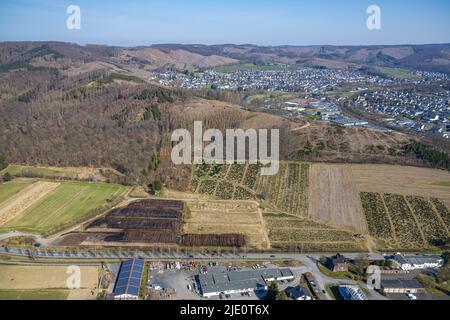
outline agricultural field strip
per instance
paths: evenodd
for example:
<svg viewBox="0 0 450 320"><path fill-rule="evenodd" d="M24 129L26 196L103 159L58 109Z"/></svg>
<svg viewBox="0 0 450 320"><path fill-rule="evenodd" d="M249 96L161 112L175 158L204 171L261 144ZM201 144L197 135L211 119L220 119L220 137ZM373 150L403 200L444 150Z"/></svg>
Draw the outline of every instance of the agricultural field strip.
<svg viewBox="0 0 450 320"><path fill-rule="evenodd" d="M278 209L288 213L295 213L301 216L307 216L307 204L301 202L308 202L307 189L309 184L308 179L309 164L297 162L282 162L278 174L274 176L261 176L259 173L260 165L247 163L241 164L225 165L218 170L219 172L213 170L214 166L200 165L194 168L192 181L191 190L197 193L209 195L215 195L217 198L225 200L249 200L254 198L258 194L262 194L272 204Z"/></svg>
<svg viewBox="0 0 450 320"><path fill-rule="evenodd" d="M388 214L387 209L384 203L382 196L378 193L370 193L362 192L360 195L363 209L365 214L368 226L369 234L378 238L385 239L389 241L393 241L395 237L393 237L393 229L392 222ZM387 220L390 223L386 223Z"/></svg>
<svg viewBox="0 0 450 320"><path fill-rule="evenodd" d="M449 235L448 231L439 214L433 207L432 203L425 198L419 197L407 196L406 200L414 212L417 220L417 222L424 234L424 236L429 243L433 243L435 241L440 241L444 243L447 239Z"/></svg>
<svg viewBox="0 0 450 320"><path fill-rule="evenodd" d="M385 211L389 221L392 233L392 236L396 244L399 245L400 243L400 242L397 236L397 232L394 225L393 219L390 213L385 200L383 196L381 195L380 194L384 209Z"/></svg>
<svg viewBox="0 0 450 320"><path fill-rule="evenodd" d="M388 218L391 225L391 234L398 246L403 246L405 242L410 243L412 239L414 243L418 243L413 238L419 236L424 244L433 244L445 242L449 235L448 230L432 199L416 196L410 196L362 192L360 195L369 226L371 235L389 240L389 230L385 229L384 217ZM396 234L402 228L406 230L400 236L400 242ZM399 218L399 213L406 216L400 222ZM398 206L393 205L398 201ZM394 223L394 219L399 220ZM409 228L405 227L409 224ZM406 232L411 234L403 234Z"/></svg>
<svg viewBox="0 0 450 320"><path fill-rule="evenodd" d="M309 213L314 219L340 227L351 228L362 233L367 232L367 227L362 209L356 184L354 182L353 172L351 171L349 166L333 164L315 164L311 165L310 175L309 188Z"/></svg>
<svg viewBox="0 0 450 320"><path fill-rule="evenodd" d="M257 203L245 201L240 202L220 201L188 201L189 213L189 217L184 221L183 228L183 233L188 234L196 233L201 234L242 234L247 236L250 245L261 247L265 241L265 231L259 216Z"/></svg>
<svg viewBox="0 0 450 320"><path fill-rule="evenodd" d="M417 223L410 209L405 200L404 196L400 195L388 194L384 194L383 197L393 221L394 227L396 231L397 238L399 242L402 247L414 247L421 246L425 245L421 235L418 228Z"/></svg>
<svg viewBox="0 0 450 320"><path fill-rule="evenodd" d="M404 200L408 207L415 222L420 235L424 244L428 243L427 239L425 235L421 225L413 208L408 200L406 196L403 196Z"/></svg>
<svg viewBox="0 0 450 320"><path fill-rule="evenodd" d="M15 182L8 182L10 183L6 183L0 184L0 208L2 204L2 203L12 197L31 184L31 182L25 182L27 183L19 182L21 183Z"/></svg>
<svg viewBox="0 0 450 320"><path fill-rule="evenodd" d="M0 289L18 290L33 289L66 289L67 285L66 281L68 276L66 266L12 266L2 265L0 268ZM98 267L84 266L80 266L81 272L81 288L92 288L97 286L98 282ZM14 278L14 282L10 280Z"/></svg>
<svg viewBox="0 0 450 320"><path fill-rule="evenodd" d="M79 196L83 191L88 189L88 187L81 187L79 191L74 194L73 195L67 202L62 204L61 206L57 207L53 210L51 215L47 215L46 217L41 220L41 224L45 224L50 220L54 219L55 216L58 216L61 211L69 206L70 202L71 202ZM53 203L57 204L56 203L56 198Z"/></svg>
<svg viewBox="0 0 450 320"><path fill-rule="evenodd" d="M269 238L272 246L276 247L279 245L287 244L296 245L303 245L308 243L317 245L322 244L348 245L352 247L356 245L361 246L361 244L358 245L353 238L351 233L345 230L335 229L311 220L304 220L293 217L275 217L271 215L269 216L266 215L265 219L269 230Z"/></svg>
<svg viewBox="0 0 450 320"><path fill-rule="evenodd" d="M4 226L7 228L32 229L37 232L44 231L57 225L73 218L77 218L87 212L104 204L107 198L116 195L125 193L128 189L123 186L80 182L71 182L61 181L56 189L25 210L22 214L11 220Z"/></svg>
<svg viewBox="0 0 450 320"><path fill-rule="evenodd" d="M450 212L446 205L440 201L441 200L435 198L431 198L430 201L432 204L434 208L440 217L446 228L447 232L449 232L450 234Z"/></svg>
<svg viewBox="0 0 450 320"><path fill-rule="evenodd" d="M9 199L2 203L0 210L0 227L20 215L48 194L56 189L59 185L59 183L43 182L36 182L26 187Z"/></svg>
<svg viewBox="0 0 450 320"><path fill-rule="evenodd" d="M441 181L450 181L450 173L440 170L425 168L389 165L373 165L354 164L350 165L359 192L372 192L422 196L441 199L445 202L450 200L450 188L439 184Z"/></svg>

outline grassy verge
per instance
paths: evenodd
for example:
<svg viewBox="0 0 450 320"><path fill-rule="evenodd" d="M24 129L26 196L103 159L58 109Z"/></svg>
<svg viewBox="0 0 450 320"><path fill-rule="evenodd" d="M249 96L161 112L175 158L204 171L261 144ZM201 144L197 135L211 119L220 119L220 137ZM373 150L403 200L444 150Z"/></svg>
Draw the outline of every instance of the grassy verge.
<svg viewBox="0 0 450 320"><path fill-rule="evenodd" d="M149 266L147 262L145 263L144 264L143 275L141 280L141 284L139 294L139 296L141 299L145 298L147 284L148 280Z"/></svg>

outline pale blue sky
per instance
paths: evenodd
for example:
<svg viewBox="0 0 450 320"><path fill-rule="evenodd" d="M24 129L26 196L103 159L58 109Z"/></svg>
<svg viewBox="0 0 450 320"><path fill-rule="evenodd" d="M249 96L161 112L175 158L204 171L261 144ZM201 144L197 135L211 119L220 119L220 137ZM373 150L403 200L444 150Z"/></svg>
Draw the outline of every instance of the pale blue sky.
<svg viewBox="0 0 450 320"><path fill-rule="evenodd" d="M234 43L250 43L262 45L320 45L324 44L341 45L398 44L450 43L450 0L313 0L309 1L295 0L279 0L275 1L261 0L146 0L111 1L75 0L0 0L0 41L50 40L76 42L81 44L92 43L127 46L146 45L157 43L194 43L211 44ZM366 27L367 7L372 4L380 5L382 12L382 31L369 31ZM81 7L81 30L69 31L66 27L67 14L66 9L71 3Z"/></svg>

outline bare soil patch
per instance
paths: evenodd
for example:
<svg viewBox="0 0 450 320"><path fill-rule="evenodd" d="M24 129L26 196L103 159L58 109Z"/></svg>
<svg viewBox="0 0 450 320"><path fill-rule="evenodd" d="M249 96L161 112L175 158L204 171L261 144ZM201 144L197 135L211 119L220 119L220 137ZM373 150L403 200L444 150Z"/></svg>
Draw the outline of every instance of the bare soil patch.
<svg viewBox="0 0 450 320"><path fill-rule="evenodd" d="M354 179L353 174L349 166L341 165L331 165L313 164L311 167L310 177L309 198L309 212L312 218L337 226L354 229L363 232L367 231L366 225L360 202L359 195Z"/></svg>

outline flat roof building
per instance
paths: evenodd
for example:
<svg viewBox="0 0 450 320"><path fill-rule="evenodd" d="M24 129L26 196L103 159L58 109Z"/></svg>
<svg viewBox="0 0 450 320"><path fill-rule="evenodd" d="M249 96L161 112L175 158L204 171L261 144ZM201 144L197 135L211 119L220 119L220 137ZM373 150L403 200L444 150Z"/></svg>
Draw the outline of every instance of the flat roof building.
<svg viewBox="0 0 450 320"><path fill-rule="evenodd" d="M419 293L425 291L424 287L415 279L381 279L381 290L385 293Z"/></svg>
<svg viewBox="0 0 450 320"><path fill-rule="evenodd" d="M221 294L229 294L254 291L264 291L268 288L267 284L268 282L294 279L294 275L290 269L257 269L259 270L254 270L234 272L203 274L198 275L197 278L203 297L208 297L217 296Z"/></svg>
<svg viewBox="0 0 450 320"><path fill-rule="evenodd" d="M404 256L397 252L392 258L400 267L402 270L409 271L418 269L437 268L442 267L444 261L443 258L438 255L418 255Z"/></svg>
<svg viewBox="0 0 450 320"><path fill-rule="evenodd" d="M136 300L139 298L139 294L141 283L142 276L144 268L144 260L133 258L133 259L122 262L117 279L113 292L113 296L115 300Z"/></svg>

